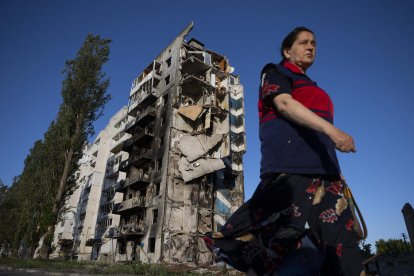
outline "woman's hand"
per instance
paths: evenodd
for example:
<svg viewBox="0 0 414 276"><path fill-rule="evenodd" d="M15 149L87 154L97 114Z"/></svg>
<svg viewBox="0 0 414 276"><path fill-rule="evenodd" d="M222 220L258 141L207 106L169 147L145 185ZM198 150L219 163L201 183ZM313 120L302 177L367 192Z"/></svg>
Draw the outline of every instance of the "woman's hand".
<svg viewBox="0 0 414 276"><path fill-rule="evenodd" d="M346 133L335 127L334 127L329 130L327 134L328 136L332 141L335 145L336 149L337 149L342 152L356 152L356 149L354 141L352 137Z"/></svg>

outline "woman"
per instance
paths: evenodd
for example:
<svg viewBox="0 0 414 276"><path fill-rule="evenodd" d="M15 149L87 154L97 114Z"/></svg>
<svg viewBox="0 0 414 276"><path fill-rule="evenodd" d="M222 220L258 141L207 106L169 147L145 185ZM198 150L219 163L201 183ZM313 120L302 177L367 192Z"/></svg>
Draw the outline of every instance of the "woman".
<svg viewBox="0 0 414 276"><path fill-rule="evenodd" d="M210 238L205 238L206 243L221 258L237 269L258 275L359 275L364 273L361 259L357 244L357 236L353 226L354 221L347 201L344 197L340 170L335 149L344 152L356 152L353 138L333 125L333 106L329 96L312 81L305 73L313 63L315 56L316 44L313 32L305 27L298 27L286 36L281 45L281 64L267 64L262 71L259 93L260 138L262 155L261 166L261 181L252 198L240 207L229 219L220 231L212 234Z"/></svg>

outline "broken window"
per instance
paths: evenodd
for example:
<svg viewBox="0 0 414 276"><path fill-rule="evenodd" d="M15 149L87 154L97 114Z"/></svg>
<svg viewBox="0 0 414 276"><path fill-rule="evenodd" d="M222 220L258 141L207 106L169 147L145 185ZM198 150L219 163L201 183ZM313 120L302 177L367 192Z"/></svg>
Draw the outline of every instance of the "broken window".
<svg viewBox="0 0 414 276"><path fill-rule="evenodd" d="M119 254L126 254L126 241L120 240L119 240L118 244Z"/></svg>
<svg viewBox="0 0 414 276"><path fill-rule="evenodd" d="M158 209L154 209L153 211L152 209L153 217L153 221L151 222L156 223L157 223L158 215Z"/></svg>
<svg viewBox="0 0 414 276"><path fill-rule="evenodd" d="M148 252L153 253L155 252L155 242L156 242L155 238L149 238L148 241Z"/></svg>
<svg viewBox="0 0 414 276"><path fill-rule="evenodd" d="M171 57L169 57L166 61L167 67L170 67L171 65Z"/></svg>
<svg viewBox="0 0 414 276"><path fill-rule="evenodd" d="M160 123L160 127L161 127L165 124L166 118L166 114L164 114L161 118Z"/></svg>
<svg viewBox="0 0 414 276"><path fill-rule="evenodd" d="M156 195L159 195L160 191L160 183L159 182L155 184Z"/></svg>
<svg viewBox="0 0 414 276"><path fill-rule="evenodd" d="M160 137L160 148L162 148L164 144L164 136Z"/></svg>
<svg viewBox="0 0 414 276"><path fill-rule="evenodd" d="M167 86L170 82L170 75L169 75L165 77L165 82Z"/></svg>
<svg viewBox="0 0 414 276"><path fill-rule="evenodd" d="M158 159L157 158L156 164L156 168L154 168L158 171L161 170L162 166L162 158Z"/></svg>
<svg viewBox="0 0 414 276"><path fill-rule="evenodd" d="M167 103L169 98L169 94L168 93L164 95L163 98L163 105L165 106Z"/></svg>
<svg viewBox="0 0 414 276"><path fill-rule="evenodd" d="M118 129L123 126L126 122L127 118L125 118L127 117L123 118L114 125L114 128Z"/></svg>
<svg viewBox="0 0 414 276"><path fill-rule="evenodd" d="M86 214L84 213L83 212L80 216L80 220L82 221L86 219L85 218Z"/></svg>

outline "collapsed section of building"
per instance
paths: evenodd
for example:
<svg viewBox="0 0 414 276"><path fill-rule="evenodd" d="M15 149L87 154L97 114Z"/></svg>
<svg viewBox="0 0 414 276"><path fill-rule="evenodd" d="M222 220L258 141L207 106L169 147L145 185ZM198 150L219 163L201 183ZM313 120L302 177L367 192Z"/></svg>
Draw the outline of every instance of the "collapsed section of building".
<svg viewBox="0 0 414 276"><path fill-rule="evenodd" d="M123 130L126 140L111 149L108 160L118 160L116 169L107 162L104 183L100 202L100 210L96 217L111 216L111 223L88 237L85 246L90 246L90 258L118 260L136 260L152 263L162 261L172 263L205 263L211 259L211 255L199 236L220 228L226 220L244 201L243 156L246 150L244 121L243 88L225 56L205 48L203 43L195 39L184 40L192 28L192 22L133 80ZM107 210L101 207L109 202Z"/></svg>

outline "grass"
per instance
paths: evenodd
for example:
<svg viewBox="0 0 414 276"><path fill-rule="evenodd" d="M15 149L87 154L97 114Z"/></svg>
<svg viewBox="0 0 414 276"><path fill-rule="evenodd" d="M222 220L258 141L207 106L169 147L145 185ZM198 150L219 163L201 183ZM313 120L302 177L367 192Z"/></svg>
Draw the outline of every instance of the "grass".
<svg viewBox="0 0 414 276"><path fill-rule="evenodd" d="M28 259L8 258L0 258L0 266L16 268L23 269L21 268L32 269L44 269L48 271L65 271L94 274L101 274L114 275L118 274L141 275L173 276L184 275L200 275L193 273L189 273L184 269L179 270L165 265L155 264L131 263L125 263L105 264L96 262L86 261L53 260Z"/></svg>
<svg viewBox="0 0 414 276"><path fill-rule="evenodd" d="M64 260L51 260L29 259L12 258L8 258L0 257L0 265L5 266L16 268L46 268L58 270L75 269L83 269L94 264L95 263L89 262L66 261Z"/></svg>

